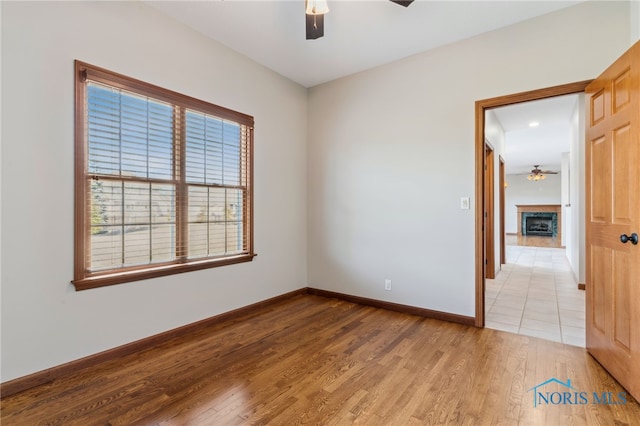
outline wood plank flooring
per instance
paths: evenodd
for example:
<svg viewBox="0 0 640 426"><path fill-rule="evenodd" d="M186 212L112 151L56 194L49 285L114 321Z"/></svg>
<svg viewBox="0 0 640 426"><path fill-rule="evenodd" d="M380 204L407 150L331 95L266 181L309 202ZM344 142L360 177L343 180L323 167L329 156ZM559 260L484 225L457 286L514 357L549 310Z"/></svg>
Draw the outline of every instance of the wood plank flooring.
<svg viewBox="0 0 640 426"><path fill-rule="evenodd" d="M556 237L534 236L510 235L506 235L506 244L509 245L527 246L540 247L557 248L561 248L561 241Z"/></svg>
<svg viewBox="0 0 640 426"><path fill-rule="evenodd" d="M145 351L83 370L71 376L2 399L1 418L3 425L61 424L66 425L179 425L310 424L423 425L427 424L504 425L635 425L640 424L640 406L628 395L626 404L593 404L591 394L611 392L614 397L625 390L581 348L504 332L449 323L311 295L299 295L231 321L213 325ZM551 378L571 380L572 392L585 392L589 404L534 404L534 392L529 389ZM551 383L539 391L564 393L564 387Z"/></svg>

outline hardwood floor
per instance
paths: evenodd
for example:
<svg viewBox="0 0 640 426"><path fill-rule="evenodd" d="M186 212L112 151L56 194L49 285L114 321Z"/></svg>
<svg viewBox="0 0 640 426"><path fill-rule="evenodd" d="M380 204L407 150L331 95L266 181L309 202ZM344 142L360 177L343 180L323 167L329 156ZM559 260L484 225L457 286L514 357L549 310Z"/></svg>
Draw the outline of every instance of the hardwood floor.
<svg viewBox="0 0 640 426"><path fill-rule="evenodd" d="M561 248L561 243L559 239L555 237L535 236L510 235L512 234L506 236L506 244L509 245L527 246L538 247Z"/></svg>
<svg viewBox="0 0 640 426"><path fill-rule="evenodd" d="M626 404L593 404L592 394L611 392L610 402L621 402L617 395L625 390L581 348L504 332L439 321L312 295L300 295L230 321L213 325L145 351L83 370L74 375L2 399L1 424L12 425L56 424L163 425L302 424L342 425L347 424L387 425L462 424L546 425L573 424L639 424L640 406L628 395ZM534 408L534 391L530 389L552 378L565 382L571 379L570 404L546 404L540 399ZM565 388L554 382L537 390L562 394ZM573 394L584 391L586 403Z"/></svg>

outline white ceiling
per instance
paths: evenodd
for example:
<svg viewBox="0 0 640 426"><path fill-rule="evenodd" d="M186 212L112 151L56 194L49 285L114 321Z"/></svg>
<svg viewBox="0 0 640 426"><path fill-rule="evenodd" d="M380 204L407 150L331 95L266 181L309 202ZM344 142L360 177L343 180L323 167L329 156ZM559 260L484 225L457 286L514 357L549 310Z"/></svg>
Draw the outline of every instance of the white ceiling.
<svg viewBox="0 0 640 426"><path fill-rule="evenodd" d="M325 17L325 36L316 40L305 40L304 0L213 0L207 1L177 0L171 1L147 0L144 2L163 13L294 81L306 87L310 87L496 29L580 3L585 0L575 1L503 0L497 1L417 0L406 8L386 0L327 0L330 11ZM567 98L535 102L511 106L495 111L507 134L507 149L506 158L507 173L529 172L535 163L546 169L560 169L560 152L568 150L568 132L569 118L576 101ZM540 126L534 130L527 127L530 120L539 120Z"/></svg>
<svg viewBox="0 0 640 426"><path fill-rule="evenodd" d="M523 103L492 109L505 132L505 170L507 174L527 173L536 165L540 165L540 169L560 171L561 163L561 153L570 151L571 118L576 106L578 95L574 94ZM530 127L530 123L535 121L540 124L536 127Z"/></svg>
<svg viewBox="0 0 640 426"><path fill-rule="evenodd" d="M147 4L215 40L304 86L309 87L387 63L421 52L509 25L576 4L582 1L528 1L524 0L506 1L447 1L417 0L407 8L385 0L328 0L330 11L325 17L325 36L316 40L305 40L304 0L282 0L278 1L260 0L165 1L147 0Z"/></svg>

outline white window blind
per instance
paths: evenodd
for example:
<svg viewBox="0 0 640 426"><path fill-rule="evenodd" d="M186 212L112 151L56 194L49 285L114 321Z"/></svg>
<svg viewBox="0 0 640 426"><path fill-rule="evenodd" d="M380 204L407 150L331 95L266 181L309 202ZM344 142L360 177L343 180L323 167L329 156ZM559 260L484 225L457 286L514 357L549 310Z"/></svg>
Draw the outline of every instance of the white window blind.
<svg viewBox="0 0 640 426"><path fill-rule="evenodd" d="M248 185L247 176L243 167L246 162L247 157L242 126L204 114L188 110L186 114L186 180L188 184L189 214L189 257L212 256L241 253L246 245L242 220L245 209L245 189Z"/></svg>

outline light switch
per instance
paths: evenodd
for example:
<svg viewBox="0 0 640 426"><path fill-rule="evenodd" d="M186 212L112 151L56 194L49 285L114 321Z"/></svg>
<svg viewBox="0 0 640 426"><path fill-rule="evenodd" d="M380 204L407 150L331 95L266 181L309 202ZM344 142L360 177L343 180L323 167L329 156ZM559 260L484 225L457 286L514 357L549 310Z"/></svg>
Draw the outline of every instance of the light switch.
<svg viewBox="0 0 640 426"><path fill-rule="evenodd" d="M462 197L460 200L460 208L464 210L466 210L470 209L470 198L468 197Z"/></svg>

